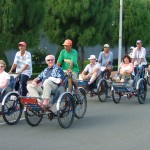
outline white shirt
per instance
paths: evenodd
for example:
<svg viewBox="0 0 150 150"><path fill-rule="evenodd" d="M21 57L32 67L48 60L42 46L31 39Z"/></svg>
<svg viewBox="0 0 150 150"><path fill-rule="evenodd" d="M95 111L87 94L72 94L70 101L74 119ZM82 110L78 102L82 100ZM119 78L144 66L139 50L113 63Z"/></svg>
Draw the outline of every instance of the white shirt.
<svg viewBox="0 0 150 150"><path fill-rule="evenodd" d="M84 71L86 72L90 72L94 69L97 68L101 68L100 67L100 64L97 62L96 61L94 65L89 64L85 67ZM98 71L98 75L100 75L100 71L101 73L100 69Z"/></svg>
<svg viewBox="0 0 150 150"><path fill-rule="evenodd" d="M4 84L5 81L11 78L10 77L10 76L7 72L3 71L0 75L0 85Z"/></svg>
<svg viewBox="0 0 150 150"><path fill-rule="evenodd" d="M19 51L18 51L15 56L14 63L15 64L17 64L16 71L16 73L20 72L25 65L27 64L28 65L27 69L22 72L22 74L28 75L30 77L32 73L32 62L31 53L27 51L26 50L24 56L21 56L21 52Z"/></svg>
<svg viewBox="0 0 150 150"><path fill-rule="evenodd" d="M141 65L147 65L146 56L146 49L143 47L142 46L140 50L137 49L137 47L133 49L132 58L135 58L134 65L139 64L140 60L140 58L143 58L143 62L142 60Z"/></svg>

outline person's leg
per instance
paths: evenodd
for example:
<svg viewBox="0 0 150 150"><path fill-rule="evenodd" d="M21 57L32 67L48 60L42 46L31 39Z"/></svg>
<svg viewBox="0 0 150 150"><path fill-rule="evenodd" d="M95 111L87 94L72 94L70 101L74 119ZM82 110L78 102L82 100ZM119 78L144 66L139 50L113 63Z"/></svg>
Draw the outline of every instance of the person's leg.
<svg viewBox="0 0 150 150"><path fill-rule="evenodd" d="M42 103L42 99L41 101L40 96L41 96L43 91L41 87L42 86L35 86L31 84L29 84L27 85L27 89L28 91L30 96L33 97L38 97L40 98L37 98L38 104L41 105Z"/></svg>
<svg viewBox="0 0 150 150"><path fill-rule="evenodd" d="M19 92L21 96L26 96L27 94L27 87L26 89L27 85L27 82L29 78L29 76L22 74L21 73L19 80Z"/></svg>
<svg viewBox="0 0 150 150"><path fill-rule="evenodd" d="M52 91L55 91L58 87L58 85L54 83L50 80L46 79L43 84L43 97L42 95L43 99L43 105L46 106L49 104L48 100L50 100L50 96ZM49 107L52 107L52 103L51 106Z"/></svg>
<svg viewBox="0 0 150 150"><path fill-rule="evenodd" d="M72 83L74 87L75 93L78 94L78 86L76 81L77 79L77 75L74 71L72 74L73 74L72 77Z"/></svg>
<svg viewBox="0 0 150 150"><path fill-rule="evenodd" d="M112 68L111 67L107 67L108 72L107 77L107 79L109 79L112 71Z"/></svg>
<svg viewBox="0 0 150 150"><path fill-rule="evenodd" d="M96 80L97 76L97 72L96 72L94 73L93 73L89 82L88 81L89 86L91 84Z"/></svg>

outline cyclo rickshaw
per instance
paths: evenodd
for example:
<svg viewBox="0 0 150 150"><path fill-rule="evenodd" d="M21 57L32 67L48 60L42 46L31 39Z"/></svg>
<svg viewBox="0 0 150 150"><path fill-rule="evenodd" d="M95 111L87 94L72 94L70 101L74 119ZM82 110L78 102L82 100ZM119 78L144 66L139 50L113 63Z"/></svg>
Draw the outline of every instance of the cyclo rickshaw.
<svg viewBox="0 0 150 150"><path fill-rule="evenodd" d="M83 87L87 92L89 92L91 97L96 96L96 94L101 102L105 102L108 97L109 97L108 94L108 93L111 89L111 82L108 82L106 79L108 73L108 69L107 71L106 67L101 67L101 73L94 82L90 85L88 85L89 80L79 80L81 79L77 80L77 82L79 87Z"/></svg>
<svg viewBox="0 0 150 150"><path fill-rule="evenodd" d="M83 117L86 111L87 105L86 93L84 89L83 88L79 88L79 94L80 99L75 95L72 85L72 91L68 93L67 88L69 83L69 79L72 77L71 73L65 74L65 78L62 84L58 87L57 91L53 92L52 93L53 101L55 102L56 106L56 110L55 112L51 110L45 108L38 104L37 98L40 98L38 97L27 97L19 96L19 94L18 93L13 91L6 94L4 98L3 97L2 108L2 112L4 120L7 124L11 125L16 124L20 119L24 108L25 118L28 124L32 126L37 126L41 121L43 117L48 116L47 118L51 120L54 118L57 118L59 123L62 128L66 128L70 127L73 122L74 118L75 117L79 119Z"/></svg>
<svg viewBox="0 0 150 150"><path fill-rule="evenodd" d="M136 74L133 78L133 79L128 82L112 82L112 96L113 100L117 105L120 101L122 96L126 96L129 99L135 96L137 97L140 104L144 104L146 98L147 90L147 86L146 79L144 77L144 67L140 67L142 68L140 70L138 66L135 67L137 73Z"/></svg>

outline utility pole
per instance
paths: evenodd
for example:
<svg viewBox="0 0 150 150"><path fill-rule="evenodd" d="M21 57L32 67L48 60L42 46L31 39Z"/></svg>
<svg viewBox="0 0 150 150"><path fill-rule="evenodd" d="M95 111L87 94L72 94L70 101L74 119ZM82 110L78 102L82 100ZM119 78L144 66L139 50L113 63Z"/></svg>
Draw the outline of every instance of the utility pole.
<svg viewBox="0 0 150 150"><path fill-rule="evenodd" d="M119 71L119 66L121 62L122 54L122 24L123 10L123 0L120 0L120 8L119 21L119 40L118 53L118 69Z"/></svg>

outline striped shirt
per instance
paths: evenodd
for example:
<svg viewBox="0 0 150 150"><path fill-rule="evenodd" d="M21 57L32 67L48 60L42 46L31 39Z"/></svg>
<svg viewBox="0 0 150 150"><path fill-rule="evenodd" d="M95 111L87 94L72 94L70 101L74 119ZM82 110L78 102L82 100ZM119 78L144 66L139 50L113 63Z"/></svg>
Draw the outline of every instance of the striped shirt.
<svg viewBox="0 0 150 150"><path fill-rule="evenodd" d="M23 67L26 65L28 65L27 69L22 72L22 74L28 75L30 77L32 74L32 64L31 53L27 51L26 50L24 56L21 56L21 52L19 51L18 51L15 56L14 63L15 64L17 65L16 69L16 73L21 72Z"/></svg>

